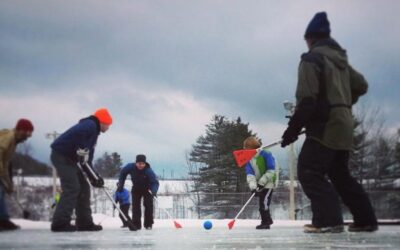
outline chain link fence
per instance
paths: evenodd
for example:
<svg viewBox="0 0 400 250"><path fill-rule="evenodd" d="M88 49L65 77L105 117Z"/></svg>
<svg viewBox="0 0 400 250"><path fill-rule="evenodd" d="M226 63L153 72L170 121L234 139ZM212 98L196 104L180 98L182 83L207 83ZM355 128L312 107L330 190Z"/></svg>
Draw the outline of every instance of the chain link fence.
<svg viewBox="0 0 400 250"><path fill-rule="evenodd" d="M168 219L165 209L175 218L180 219L200 219L213 218L218 219L233 218L240 209L250 197L251 193L203 193L201 194L190 193L186 194L173 194L165 195L159 194L158 201L154 203L154 210L155 218L160 219ZM372 191L368 193L374 208L379 219L400 219L400 190L388 190L386 191ZM270 207L271 214L274 219L289 220L289 191L276 191L272 193L272 199ZM295 192L295 217L299 220L308 220L312 217L310 202L302 191ZM112 203L99 190L94 194L92 204L94 213L99 213L111 215L114 214L116 217L116 212L112 210ZM244 219L259 219L259 197L254 197L240 217ZM343 211L344 219L353 219L347 208L343 205ZM236 203L231 203L228 201L240 201Z"/></svg>
<svg viewBox="0 0 400 250"><path fill-rule="evenodd" d="M184 219L198 219L213 218L217 219L228 218L233 218L250 196L250 192L244 193L192 193L188 192L180 193L169 193L159 193L158 198L158 202L154 203L155 211L154 209L155 218L160 219L168 219L165 209L175 218ZM36 220L49 220L54 210L50 206L55 202L52 194L51 179L36 178L35 181L21 181L18 191L18 195L20 202L31 214L31 219ZM400 190L386 189L388 190L381 190L367 191L375 209L378 219L400 219ZM274 190L270 208L273 219L289 220L289 188L283 186ZM92 212L95 213L118 216L117 211L113 210L113 205L102 190L93 188L91 198ZM298 186L295 193L295 211L296 219L303 220L307 220L311 219L311 212L310 201ZM257 219L259 218L258 206L259 202L256 196L250 203L243 213L240 218ZM9 210L12 217L17 218L21 217L22 213L20 209L12 199L7 198L9 206ZM352 219L351 215L345 206L343 206L344 219ZM110 183L109 190L112 194L115 190Z"/></svg>

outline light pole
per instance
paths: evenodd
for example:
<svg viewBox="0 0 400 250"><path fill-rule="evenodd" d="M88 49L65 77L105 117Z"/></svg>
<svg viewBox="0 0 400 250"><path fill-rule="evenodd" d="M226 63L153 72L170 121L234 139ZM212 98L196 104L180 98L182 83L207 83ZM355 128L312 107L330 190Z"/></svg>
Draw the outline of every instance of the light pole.
<svg viewBox="0 0 400 250"><path fill-rule="evenodd" d="M20 192L21 180L21 176L23 171L20 167L17 171L17 184L16 189L17 201L20 201Z"/></svg>
<svg viewBox="0 0 400 250"><path fill-rule="evenodd" d="M294 173L296 165L296 158L294 150L294 145L293 143L289 145L289 151L288 155L289 161L289 176L290 180L289 191L290 192L289 199L289 219L291 220L295 220L295 202L294 181ZM292 102L288 101L284 101L283 105L287 113L285 117L289 119L291 118L294 113L295 107L295 106Z"/></svg>
<svg viewBox="0 0 400 250"><path fill-rule="evenodd" d="M54 166L52 166L52 170L53 184L53 197L55 198L57 190L56 189L57 174L56 170ZM53 142L60 134L55 131L54 131L50 133L46 133L46 135L45 135L47 139L51 139Z"/></svg>

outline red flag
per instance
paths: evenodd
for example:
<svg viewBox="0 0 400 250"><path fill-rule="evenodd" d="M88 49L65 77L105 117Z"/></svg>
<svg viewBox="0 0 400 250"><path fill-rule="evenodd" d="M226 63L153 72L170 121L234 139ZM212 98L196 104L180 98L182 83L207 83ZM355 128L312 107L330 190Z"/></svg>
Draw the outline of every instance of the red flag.
<svg viewBox="0 0 400 250"><path fill-rule="evenodd" d="M236 161L236 163L238 166L239 167L243 167L246 163L252 159L255 154L256 156L257 150L255 149L250 149L248 150L237 150L233 151L233 154Z"/></svg>

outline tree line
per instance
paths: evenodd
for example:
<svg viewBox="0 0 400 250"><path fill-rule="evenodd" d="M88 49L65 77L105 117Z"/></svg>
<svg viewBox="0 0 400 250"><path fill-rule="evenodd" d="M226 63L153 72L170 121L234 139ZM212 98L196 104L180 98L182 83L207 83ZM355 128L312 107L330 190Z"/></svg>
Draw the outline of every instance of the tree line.
<svg viewBox="0 0 400 250"><path fill-rule="evenodd" d="M245 173L243 169L236 167L232 153L235 150L240 149L245 138L257 135L249 129L249 124L242 122L240 117L232 121L221 115L214 115L205 130L204 134L199 136L187 156L187 162L190 177L194 183L191 191L194 195L192 199L197 206L197 213L202 216L212 214L220 218L227 218L232 217L230 206L241 203L240 197L231 195L223 195L230 193L248 192ZM400 129L395 133L388 133L384 126L378 111L368 113L358 113L354 118L354 150L351 151L349 167L353 175L359 182L364 184L369 190L388 188L393 189L393 180L400 178ZM213 193L214 195L203 195L206 193ZM279 178L284 180L286 175Z"/></svg>

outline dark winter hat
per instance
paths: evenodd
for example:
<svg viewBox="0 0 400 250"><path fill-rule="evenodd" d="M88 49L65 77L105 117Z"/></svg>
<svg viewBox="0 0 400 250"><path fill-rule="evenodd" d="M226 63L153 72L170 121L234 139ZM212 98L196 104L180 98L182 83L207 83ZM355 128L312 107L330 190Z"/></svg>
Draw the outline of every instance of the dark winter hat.
<svg viewBox="0 0 400 250"><path fill-rule="evenodd" d="M25 131L32 132L34 129L33 125L30 120L26 119L19 119L17 123L15 129L18 131Z"/></svg>
<svg viewBox="0 0 400 250"><path fill-rule="evenodd" d="M140 154L136 156L136 163L140 162L144 162L145 164L146 160L146 156L142 154Z"/></svg>
<svg viewBox="0 0 400 250"><path fill-rule="evenodd" d="M315 15L308 25L306 29L304 37L307 38L311 38L317 36L321 37L322 36L329 36L331 31L330 28L330 24L327 18L327 16L326 12L319 12L315 14Z"/></svg>

